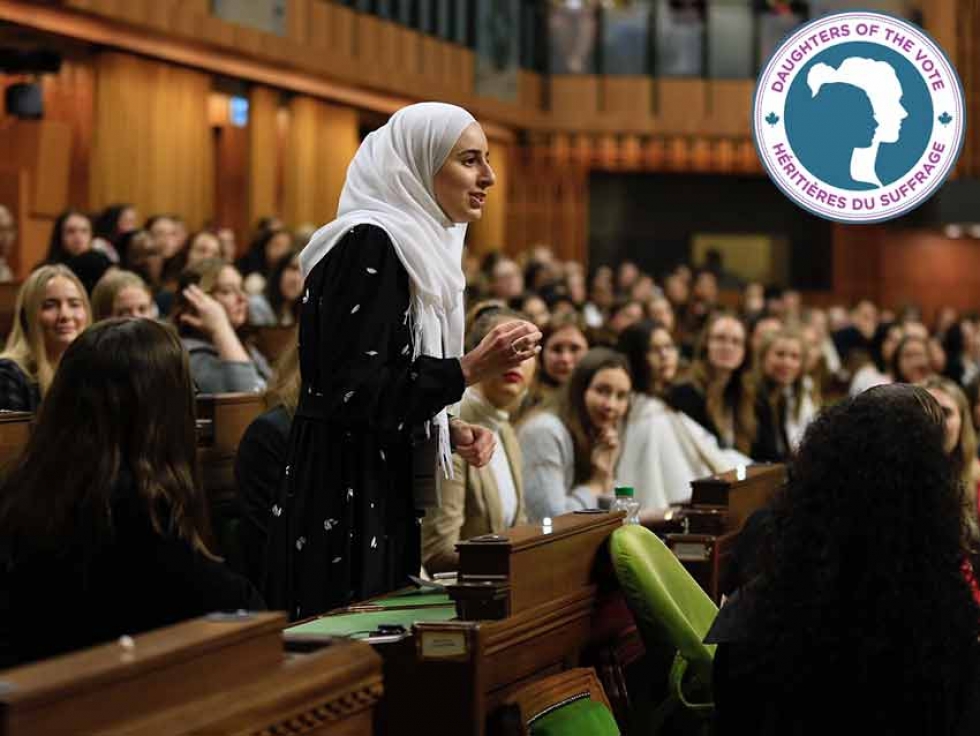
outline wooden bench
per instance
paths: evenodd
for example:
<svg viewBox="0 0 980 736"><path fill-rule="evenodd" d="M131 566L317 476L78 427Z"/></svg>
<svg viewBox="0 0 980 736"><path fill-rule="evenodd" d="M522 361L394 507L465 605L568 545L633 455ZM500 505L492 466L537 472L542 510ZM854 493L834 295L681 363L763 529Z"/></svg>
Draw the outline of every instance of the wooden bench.
<svg viewBox="0 0 980 736"><path fill-rule="evenodd" d="M103 736L182 736L298 733L331 736L373 733L373 709L383 694L381 660L366 643L335 641L298 659L284 653L281 632L285 617L277 612L204 617L133 637L129 642L112 643L34 664L0 672L0 732L7 736L66 736L85 733ZM71 626L71 611L66 609L65 626Z"/></svg>

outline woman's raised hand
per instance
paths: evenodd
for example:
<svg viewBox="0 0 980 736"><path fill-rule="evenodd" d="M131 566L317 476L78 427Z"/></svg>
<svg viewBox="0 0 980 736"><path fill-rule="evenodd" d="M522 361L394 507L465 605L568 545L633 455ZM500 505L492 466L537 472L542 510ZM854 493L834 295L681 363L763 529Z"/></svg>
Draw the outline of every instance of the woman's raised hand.
<svg viewBox="0 0 980 736"><path fill-rule="evenodd" d="M536 325L522 320L516 320L497 325L487 335L477 347L462 357L460 361L466 384L472 385L494 375L499 374L516 367L525 361L536 356L540 351L539 342L542 336Z"/></svg>
<svg viewBox="0 0 980 736"><path fill-rule="evenodd" d="M615 427L607 427L600 430L590 457L593 473L593 490L599 491L600 495L604 493L608 493L613 482L616 463L620 452L620 445L618 433Z"/></svg>
<svg viewBox="0 0 980 736"><path fill-rule="evenodd" d="M195 285L190 285L183 291L183 295L189 304L194 308L194 312L183 312L180 316L180 320L187 325L206 334L214 340L215 335L225 329L231 326L225 309L219 302Z"/></svg>

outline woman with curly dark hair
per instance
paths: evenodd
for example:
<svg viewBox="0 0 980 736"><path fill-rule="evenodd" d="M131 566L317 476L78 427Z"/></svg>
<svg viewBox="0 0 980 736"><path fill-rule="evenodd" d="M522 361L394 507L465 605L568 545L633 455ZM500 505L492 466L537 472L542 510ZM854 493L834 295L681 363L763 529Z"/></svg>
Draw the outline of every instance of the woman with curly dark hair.
<svg viewBox="0 0 980 736"><path fill-rule="evenodd" d="M706 641L719 644L715 660L715 693L719 733L808 735L832 732L888 734L967 734L980 730L980 643L980 611L964 574L968 548L957 477L943 449L944 425L941 409L929 392L918 386L896 384L876 387L826 410L811 425L791 466L787 484L775 500L761 574L723 607Z"/></svg>

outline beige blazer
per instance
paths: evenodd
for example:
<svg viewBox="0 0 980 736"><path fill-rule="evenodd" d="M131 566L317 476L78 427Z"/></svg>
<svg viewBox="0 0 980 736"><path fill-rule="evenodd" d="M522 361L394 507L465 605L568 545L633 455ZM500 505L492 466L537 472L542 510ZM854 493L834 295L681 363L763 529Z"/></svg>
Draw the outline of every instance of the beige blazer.
<svg viewBox="0 0 980 736"><path fill-rule="evenodd" d="M424 567L429 574L457 570L459 554L454 550L457 542L488 533L500 533L506 529L496 481L489 465L479 468L472 467L454 453L453 458L454 480L443 480L441 486L441 506L427 510L422 523L422 555ZM467 391L460 405L459 417L464 421L498 430L501 441L494 452L505 452L512 472L517 498L516 524L524 523L525 519L520 450L516 435L509 422L492 419L483 403Z"/></svg>

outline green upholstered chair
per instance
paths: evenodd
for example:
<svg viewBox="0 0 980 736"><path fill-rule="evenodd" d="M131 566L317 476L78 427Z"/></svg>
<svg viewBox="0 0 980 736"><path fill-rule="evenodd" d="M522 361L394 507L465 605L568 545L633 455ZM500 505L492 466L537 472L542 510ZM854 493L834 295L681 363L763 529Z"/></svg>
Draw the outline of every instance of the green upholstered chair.
<svg viewBox="0 0 980 736"><path fill-rule="evenodd" d="M503 709L511 714L500 731L508 736L620 736L620 731L613 716L607 698L592 668L575 668L533 682L508 696L503 703Z"/></svg>
<svg viewBox="0 0 980 736"><path fill-rule="evenodd" d="M704 644L703 640L719 610L674 555L655 534L642 526L630 525L616 530L610 538L610 552L616 574L648 652L661 652L667 647L674 653L668 679L668 695L652 713L649 725L654 733L659 732L670 715L679 709L704 717L701 724L706 725L713 711L711 687L714 646Z"/></svg>

